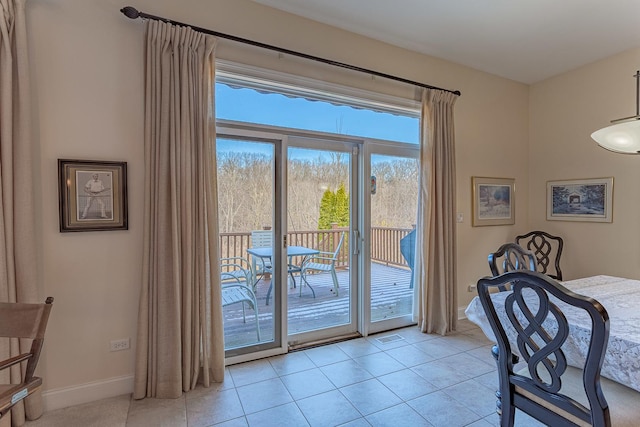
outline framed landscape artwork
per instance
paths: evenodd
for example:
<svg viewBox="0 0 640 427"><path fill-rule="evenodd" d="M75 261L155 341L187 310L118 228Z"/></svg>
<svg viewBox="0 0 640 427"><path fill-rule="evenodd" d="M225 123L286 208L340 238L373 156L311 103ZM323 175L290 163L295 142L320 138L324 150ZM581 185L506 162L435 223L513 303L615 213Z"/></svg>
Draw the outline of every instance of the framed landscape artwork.
<svg viewBox="0 0 640 427"><path fill-rule="evenodd" d="M58 159L59 187L59 215L61 232L115 230L128 230L127 191L127 162Z"/></svg>
<svg viewBox="0 0 640 427"><path fill-rule="evenodd" d="M509 178L500 178L472 177L473 197L472 205L473 207L473 213L472 226L509 225L515 223L515 179Z"/></svg>
<svg viewBox="0 0 640 427"><path fill-rule="evenodd" d="M548 181L547 186L547 220L581 221L598 222L612 222L613 177L604 178L558 181Z"/></svg>

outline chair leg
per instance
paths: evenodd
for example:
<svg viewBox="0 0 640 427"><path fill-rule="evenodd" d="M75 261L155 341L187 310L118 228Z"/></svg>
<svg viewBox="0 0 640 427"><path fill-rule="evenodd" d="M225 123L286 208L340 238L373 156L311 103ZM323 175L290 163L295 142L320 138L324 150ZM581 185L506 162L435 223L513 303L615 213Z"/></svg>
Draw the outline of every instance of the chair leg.
<svg viewBox="0 0 640 427"><path fill-rule="evenodd" d="M269 305L269 301L270 297L273 287L273 277L272 280L270 282L268 290L266 296L266 303L267 307Z"/></svg>
<svg viewBox="0 0 640 427"><path fill-rule="evenodd" d="M258 314L258 306L257 299L253 298L253 305L255 320L256 325L257 337L258 342L262 341L261 340L260 334L260 330Z"/></svg>
<svg viewBox="0 0 640 427"><path fill-rule="evenodd" d="M258 314L257 310L254 311L255 315L255 319L257 335L257 341L259 342L261 341L260 332L260 327L259 323Z"/></svg>
<svg viewBox="0 0 640 427"><path fill-rule="evenodd" d="M288 275L288 276L293 284L293 288L295 289L297 285L296 286L296 281L293 272L289 272Z"/></svg>
<svg viewBox="0 0 640 427"><path fill-rule="evenodd" d="M339 297L339 285L337 275L335 269L332 269L331 272L333 282L334 286L334 291L337 297L338 295Z"/></svg>
<svg viewBox="0 0 640 427"><path fill-rule="evenodd" d="M514 425L515 409L510 395L503 395L499 388L495 393L496 399L496 412L500 417L501 427L511 427ZM492 356L498 364L499 352L498 345L494 345L491 350ZM512 359L513 364L518 363L519 359L517 355L513 354Z"/></svg>
<svg viewBox="0 0 640 427"><path fill-rule="evenodd" d="M496 412L502 419L502 410L501 393L499 389L495 391L496 400ZM499 352L498 346L494 345L491 350L491 353L496 363L497 364L498 364Z"/></svg>
<svg viewBox="0 0 640 427"><path fill-rule="evenodd" d="M500 419L501 427L514 427L515 409L509 397L501 396L501 408Z"/></svg>
<svg viewBox="0 0 640 427"><path fill-rule="evenodd" d="M315 292L313 288L309 283L306 278L305 272L303 271L301 271L300 276L301 280L300 281L300 285L299 296L302 296L303 281L311 290L314 298L316 297Z"/></svg>

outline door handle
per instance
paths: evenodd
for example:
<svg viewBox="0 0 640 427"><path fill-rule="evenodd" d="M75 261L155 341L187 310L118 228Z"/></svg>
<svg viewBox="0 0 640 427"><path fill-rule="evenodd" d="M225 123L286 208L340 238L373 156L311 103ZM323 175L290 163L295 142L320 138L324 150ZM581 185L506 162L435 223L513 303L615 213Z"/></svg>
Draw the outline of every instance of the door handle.
<svg viewBox="0 0 640 427"><path fill-rule="evenodd" d="M358 255L360 252L360 235L359 230L356 229L352 231L353 238L352 251L353 256L354 255Z"/></svg>

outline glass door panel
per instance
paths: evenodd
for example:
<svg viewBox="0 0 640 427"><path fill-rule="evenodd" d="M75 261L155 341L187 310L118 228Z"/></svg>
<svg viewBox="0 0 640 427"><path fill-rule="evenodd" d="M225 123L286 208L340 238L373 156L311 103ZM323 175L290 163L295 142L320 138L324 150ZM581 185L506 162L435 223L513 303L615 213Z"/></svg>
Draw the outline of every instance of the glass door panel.
<svg viewBox="0 0 640 427"><path fill-rule="evenodd" d="M306 147L289 146L287 157L287 211L289 256L288 270L289 276L287 306L287 320L289 339L293 342L302 342L320 339L355 330L355 271L350 249L350 238L354 222L353 212L355 203L354 166L352 146L348 144L323 141L307 142Z"/></svg>
<svg viewBox="0 0 640 427"><path fill-rule="evenodd" d="M225 348L227 357L252 352L279 345L279 326L282 322L276 313L281 304L277 287L273 285L276 260L272 252L275 240L274 223L276 160L276 145L273 141L218 136L216 144L219 223L220 239L220 260Z"/></svg>
<svg viewBox="0 0 640 427"><path fill-rule="evenodd" d="M370 275L371 279L370 290L370 318L372 323L401 318L406 318L410 323L413 310L413 301L414 293L412 277L412 270L415 258L414 254L415 232L418 196L418 159L389 155L371 154L371 194Z"/></svg>

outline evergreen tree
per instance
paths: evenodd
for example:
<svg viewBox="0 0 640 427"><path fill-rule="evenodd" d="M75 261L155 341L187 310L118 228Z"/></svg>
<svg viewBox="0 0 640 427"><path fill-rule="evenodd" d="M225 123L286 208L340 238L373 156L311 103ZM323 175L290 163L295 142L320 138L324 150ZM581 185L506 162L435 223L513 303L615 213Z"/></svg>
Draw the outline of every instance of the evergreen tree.
<svg viewBox="0 0 640 427"><path fill-rule="evenodd" d="M341 183L336 193L328 189L324 191L320 204L318 225L318 229L331 229L333 223L335 223L342 227L349 225L349 196L346 190L344 183Z"/></svg>
<svg viewBox="0 0 640 427"><path fill-rule="evenodd" d="M336 206L335 210L336 214L333 222L337 223L340 227L344 227L349 225L349 196L346 191L344 183L341 183L335 195L335 200Z"/></svg>
<svg viewBox="0 0 640 427"><path fill-rule="evenodd" d="M330 229L335 216L335 194L328 188L323 194L320 204L318 224L318 229Z"/></svg>

